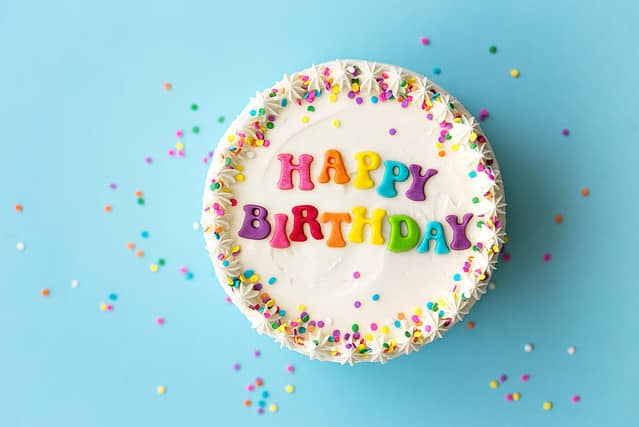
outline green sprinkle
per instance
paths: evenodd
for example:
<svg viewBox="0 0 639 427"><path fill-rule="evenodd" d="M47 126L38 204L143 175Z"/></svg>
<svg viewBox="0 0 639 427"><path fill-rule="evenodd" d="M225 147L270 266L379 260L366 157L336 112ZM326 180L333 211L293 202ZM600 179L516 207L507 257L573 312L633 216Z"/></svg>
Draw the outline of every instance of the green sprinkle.
<svg viewBox="0 0 639 427"><path fill-rule="evenodd" d="M311 105L312 106L308 106L307 109L308 111L313 112L315 111L315 107Z"/></svg>
<svg viewBox="0 0 639 427"><path fill-rule="evenodd" d="M166 263L165 259L161 258L158 261L158 265L160 266L164 266Z"/></svg>
<svg viewBox="0 0 639 427"><path fill-rule="evenodd" d="M224 123L225 119L225 117L223 116L219 116L217 120L219 124L220 123Z"/></svg>
<svg viewBox="0 0 639 427"><path fill-rule="evenodd" d="M258 111L259 115L263 115L265 114L265 110L264 108L260 108Z"/></svg>
<svg viewBox="0 0 639 427"><path fill-rule="evenodd" d="M495 54L497 51L497 47L493 45L489 47L489 51L491 54Z"/></svg>
<svg viewBox="0 0 639 427"><path fill-rule="evenodd" d="M192 132L195 134L199 134L200 133L200 129L199 126L195 126L192 128Z"/></svg>
<svg viewBox="0 0 639 427"><path fill-rule="evenodd" d="M191 104L191 110L193 111L197 111L198 109L199 108L197 104Z"/></svg>
<svg viewBox="0 0 639 427"><path fill-rule="evenodd" d="M138 198L137 201L138 205L144 205L145 202L143 198Z"/></svg>
<svg viewBox="0 0 639 427"><path fill-rule="evenodd" d="M353 332L357 332L359 329L359 328L358 324L354 323L352 326L352 330Z"/></svg>
<svg viewBox="0 0 639 427"><path fill-rule="evenodd" d="M475 204L479 203L479 198L477 197L473 197L472 200L473 203Z"/></svg>
<svg viewBox="0 0 639 427"><path fill-rule="evenodd" d="M272 122L268 122L266 125L266 126L268 129L272 129L274 128L274 124Z"/></svg>

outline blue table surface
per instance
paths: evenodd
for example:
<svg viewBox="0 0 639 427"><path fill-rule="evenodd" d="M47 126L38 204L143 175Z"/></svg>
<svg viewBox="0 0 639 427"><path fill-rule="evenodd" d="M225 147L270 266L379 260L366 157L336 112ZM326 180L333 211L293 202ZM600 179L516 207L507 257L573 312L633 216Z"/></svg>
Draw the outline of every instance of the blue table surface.
<svg viewBox="0 0 639 427"><path fill-rule="evenodd" d="M637 1L419 1L307 2L11 1L0 10L0 414L0 426L85 426L336 425L617 426L632 419L637 399L639 331L635 306L638 182L636 155L638 98ZM500 264L495 287L469 314L476 328L456 327L442 340L387 365L342 366L310 361L254 333L240 313L225 301L193 222L198 220L205 170L202 160L255 90L266 88L286 73L338 57L367 59L397 64L429 75L477 115L483 107L491 113L483 126L498 156L506 184L511 261ZM185 129L186 158L168 157L177 129ZM278 404L279 412L256 414L260 391L270 392L265 405ZM99 310L112 293L117 295L112 313ZM503 373L509 377L495 391L487 385ZM125 247L131 241L146 254L141 260ZM257 376L265 380L258 392L245 389ZM167 264L154 274L148 267L162 257ZM520 401L506 402L506 393L521 392ZM136 204L137 189L144 190L145 206ZM178 270L182 265L195 275L189 280ZM509 76L512 67L522 71L518 80ZM542 409L545 400L554 402L551 412ZM285 384L296 385L295 393L285 393ZM555 224L555 214L563 214L564 224ZM577 346L576 355L567 355L569 345ZM591 189L589 198L579 194L583 187ZM39 295L42 288L51 289L49 298ZM166 385L166 394L157 394L156 386ZM158 315L167 319L163 326L156 325ZM522 350L529 341L535 351Z"/></svg>

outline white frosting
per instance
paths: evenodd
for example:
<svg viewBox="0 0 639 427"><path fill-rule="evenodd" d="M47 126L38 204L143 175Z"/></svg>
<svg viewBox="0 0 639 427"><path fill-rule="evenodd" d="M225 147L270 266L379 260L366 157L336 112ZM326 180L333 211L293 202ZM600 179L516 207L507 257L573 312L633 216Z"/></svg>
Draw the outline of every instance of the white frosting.
<svg viewBox="0 0 639 427"><path fill-rule="evenodd" d="M339 61L312 67L274 84L278 91L258 93L229 129L217 148L207 179L202 220L207 246L220 281L234 303L246 314L258 332L272 335L278 343L314 358L352 364L361 361L384 362L400 354L407 354L438 337L466 314L474 302L482 296L503 242L504 202L498 168L487 141L479 142L480 128L459 103L421 75L392 66L359 61ZM307 242L294 242L286 249L271 248L269 239L253 240L237 236L244 219L244 204L259 204L267 209L272 227L274 213L288 214L288 233L292 227L291 207L310 204L321 212L350 212L354 206L364 206L369 216L376 207L388 211L383 228L386 245L369 244L367 228L364 243L351 243L347 237L352 224L341 224L346 248L330 248L326 243L331 225L323 223L324 240L314 240L306 228ZM438 255L433 248L423 254L414 249L398 253L387 250L389 230L388 216L400 214L411 216L419 224L422 237L429 220L442 223L449 247L453 234L444 217L453 214L461 218L466 213L474 213L465 233L474 247ZM375 185L372 189L360 190L353 185L357 165L354 154L363 151L375 151L383 160L392 160L438 170L426 185L426 201L411 201L404 195L413 178L397 184L398 197L386 198L376 193L384 173L384 165L370 173ZM310 171L315 188L307 192L299 189L296 174L292 190L280 190L277 185L281 167L277 154L311 154L314 158ZM326 149L339 149L351 180L345 184L317 182ZM443 120L452 125L448 139L437 147ZM353 84L359 85L361 105L346 95ZM380 99L391 95L408 97L408 104ZM264 292L274 301L274 307L264 307ZM360 338L353 341L352 324L358 324ZM340 342L331 342L332 331L341 330ZM309 314L310 320L300 321L300 310ZM248 270L256 272L252 280L242 275ZM253 289L257 274L263 289ZM211 182L223 183L220 188L210 189ZM265 126L275 116L273 130ZM272 285L266 284L271 276L278 280ZM372 301L372 294L379 294L379 301ZM312 103L304 98L310 90ZM354 301L362 302L360 308L354 308ZM317 327L317 321L324 321L324 328ZM391 136L388 129L395 128L397 133ZM429 302L438 306L429 311ZM284 326L272 325L279 320Z"/></svg>

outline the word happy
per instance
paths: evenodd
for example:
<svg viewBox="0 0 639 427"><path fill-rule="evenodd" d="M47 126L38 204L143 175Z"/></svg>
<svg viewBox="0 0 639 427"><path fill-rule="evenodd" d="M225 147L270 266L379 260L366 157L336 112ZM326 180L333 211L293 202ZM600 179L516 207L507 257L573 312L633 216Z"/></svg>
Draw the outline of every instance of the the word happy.
<svg viewBox="0 0 639 427"><path fill-rule="evenodd" d="M387 248L394 252L404 252L417 247L418 252L428 252L433 240L435 254L445 254L453 250L463 250L470 247L471 243L466 236L466 227L474 214L466 213L461 219L456 215L448 215L444 219L452 231L452 238L447 241L442 222L436 221L426 222L423 237L418 220L406 215L388 215L385 209L373 208L369 216L366 206L354 206L349 211L320 213L315 206L308 204L292 206L292 230L287 232L289 215L285 213L275 213L271 221L267 208L256 204L247 204L243 206L244 220L238 232L239 237L255 240L269 239L270 247L282 249L289 247L292 242L303 242L307 240L306 226L311 237L316 240L326 239L327 247L338 248L346 246L346 240L352 243L364 243L364 227L369 226L369 242L375 245L384 245L387 241ZM404 194L408 199L420 202L426 200L426 185L437 173L437 169L427 169L422 173L423 167L417 164L408 165L394 160L385 160L383 177L377 189L377 194L386 198L398 197L397 184L411 179L410 184ZM281 167L277 188L285 191L294 189L293 180L294 173L298 175L298 188L303 191L312 191L315 187L311 174L311 165L314 159L311 154L300 154L297 161L292 153L282 153L277 156ZM328 184L331 180L337 185L348 185L351 181L340 152L330 148L324 155L324 161L317 179L319 184ZM363 151L353 155L358 165L352 185L357 189L366 190L374 187L375 183L369 173L381 167L383 159L374 151ZM383 234L383 226L386 222L391 226L387 240ZM345 240L342 228L343 224L351 224Z"/></svg>

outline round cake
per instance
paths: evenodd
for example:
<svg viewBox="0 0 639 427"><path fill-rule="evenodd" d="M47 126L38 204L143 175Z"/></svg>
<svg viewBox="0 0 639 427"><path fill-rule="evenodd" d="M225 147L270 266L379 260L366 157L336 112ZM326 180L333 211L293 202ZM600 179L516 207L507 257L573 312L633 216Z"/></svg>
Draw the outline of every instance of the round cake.
<svg viewBox="0 0 639 427"><path fill-rule="evenodd" d="M352 364L366 361L383 363L399 355L411 353L437 338L462 318L484 293L504 242L505 202L497 161L477 122L458 101L422 75L391 65L358 60L337 60L288 75L270 89L256 93L219 142L207 176L201 220L207 247L219 281L229 296L258 332L268 334L282 345L316 359Z"/></svg>

